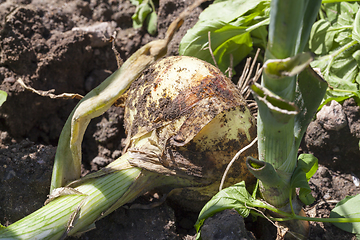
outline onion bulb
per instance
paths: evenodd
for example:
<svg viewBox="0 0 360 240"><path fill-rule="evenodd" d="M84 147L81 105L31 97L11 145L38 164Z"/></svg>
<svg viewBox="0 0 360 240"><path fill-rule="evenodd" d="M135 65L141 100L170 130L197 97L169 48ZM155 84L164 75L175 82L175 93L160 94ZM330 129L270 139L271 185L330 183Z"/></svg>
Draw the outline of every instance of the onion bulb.
<svg viewBox="0 0 360 240"><path fill-rule="evenodd" d="M246 102L235 85L219 70L212 65L196 58L184 56L175 56L162 59L149 68L131 85L125 104L124 126L127 134L126 149L130 154L130 164L144 169L162 174L175 176L193 184L183 184L186 188L174 191L176 195L181 192L181 198L188 200L206 201L217 192L221 178L227 165L238 151L251 142L256 136L256 126L255 119L246 106ZM244 180L248 183L254 183L255 179L245 165L246 156L257 157L257 149L253 146L241 157L234 164L228 174L225 187Z"/></svg>

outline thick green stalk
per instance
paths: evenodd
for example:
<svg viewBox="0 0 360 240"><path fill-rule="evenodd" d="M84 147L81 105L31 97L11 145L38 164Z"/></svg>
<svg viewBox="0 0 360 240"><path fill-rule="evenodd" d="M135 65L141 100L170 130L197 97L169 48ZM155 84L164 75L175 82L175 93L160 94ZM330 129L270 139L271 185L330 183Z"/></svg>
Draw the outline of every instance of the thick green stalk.
<svg viewBox="0 0 360 240"><path fill-rule="evenodd" d="M301 35L305 4L308 1L290 0L273 0L271 3L271 9L269 31L269 39L265 57L265 61L271 59L284 59L293 56L298 52L299 42L300 33ZM258 127L259 151L259 159L266 162L272 163L276 169L283 165L288 158L294 146L294 138L293 133L294 123L293 118L285 124L274 124L269 119L270 116L259 108ZM263 73L262 86L266 88L276 95L283 99L291 102L295 99L296 76L283 77L273 76ZM295 163L289 170L290 174L295 167Z"/></svg>
<svg viewBox="0 0 360 240"><path fill-rule="evenodd" d="M294 73L291 69L288 69L290 74L284 74L279 69L278 74L270 74L266 70L274 60L278 62L270 67L280 68L287 64L295 69L299 67L293 65L294 60L285 60L289 58L298 59L309 59L307 55L303 57L297 54L302 52L305 45L308 40L310 30L315 19L321 2L320 0L272 0L271 5L268 48L266 49L264 71L262 79L261 86L253 86L253 91L259 107L258 118L258 138L259 160L272 164L276 172L282 180L278 186L271 186L265 182L262 185L261 191L264 199L274 206L279 207L285 206L288 202L289 191L292 191L290 187L290 182L292 174L296 166L297 160L298 138L302 137L294 130L297 125L298 115L302 110L296 107L295 102L297 94L297 76L298 72ZM308 65L308 60L306 60L304 66Z"/></svg>
<svg viewBox="0 0 360 240"><path fill-rule="evenodd" d="M73 189L81 193L59 196L40 209L6 228L0 230L0 239L58 239L68 235L72 235L86 230L110 208L130 190L133 190L133 182L137 183L142 170L136 167L132 167L127 169L112 172L95 178L88 177L83 181L77 184L81 184ZM123 198L123 202L117 205L122 205L133 199L148 189L146 185L145 188L138 188L138 192L132 191L131 198ZM146 172L146 176L140 177L146 182L152 182L156 188L157 181L153 181L159 175L155 173ZM121 161L126 161L126 154L116 161L121 165ZM111 164L116 168L116 162Z"/></svg>
<svg viewBox="0 0 360 240"><path fill-rule="evenodd" d="M271 5L270 19L269 30L267 56L265 57L270 58L283 59L292 56L296 55L299 36L301 29L303 20L305 4L306 0L271 0Z"/></svg>
<svg viewBox="0 0 360 240"><path fill-rule="evenodd" d="M271 8L269 29L268 46L265 55L265 61L271 59L283 59L294 56L298 53L299 41L299 37L301 33L304 13L305 3L308 1L298 0L273 0L271 3ZM286 100L290 101L294 100L296 81L295 77L290 77L274 78L264 73L262 81L262 85L277 95Z"/></svg>
<svg viewBox="0 0 360 240"><path fill-rule="evenodd" d="M158 187L163 187L169 189L187 186L196 186L194 182L185 178L160 174L131 166L128 161L131 157L128 151L118 159L99 171L73 182L64 188L59 188L55 190L65 190L59 195L55 195L55 198L42 208L5 228L0 229L0 239L59 239L89 230L93 228L95 222L125 204L132 201L140 195L148 191ZM52 199L51 195L48 199Z"/></svg>
<svg viewBox="0 0 360 240"><path fill-rule="evenodd" d="M71 215L75 210L80 203L84 200L85 196L83 195L68 195L57 199L28 216L22 219L6 228L0 230L0 239L59 239L63 235L66 230L66 225L69 220ZM60 206L60 205L64 206L60 209L55 208L53 207L57 205Z"/></svg>

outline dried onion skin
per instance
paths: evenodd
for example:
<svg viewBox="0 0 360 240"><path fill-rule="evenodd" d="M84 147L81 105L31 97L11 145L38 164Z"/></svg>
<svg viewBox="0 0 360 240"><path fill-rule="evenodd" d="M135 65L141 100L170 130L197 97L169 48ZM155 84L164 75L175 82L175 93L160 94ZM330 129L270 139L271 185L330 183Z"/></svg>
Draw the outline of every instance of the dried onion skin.
<svg viewBox="0 0 360 240"><path fill-rule="evenodd" d="M186 195L181 194L182 198L190 200L207 200L217 192L222 175L227 165L238 151L252 141L256 136L256 122L246 105L246 102L235 85L219 70L211 64L192 57L180 56L175 56L162 59L148 69L131 85L125 105L125 113L124 124L127 135L126 148L132 155L129 161L132 165L163 174L175 176L192 181L195 188L186 188L178 191L186 191ZM227 175L226 186L245 180L247 184L255 183L255 178L247 169L245 164L246 156L257 157L257 147L252 147L243 154L235 163Z"/></svg>

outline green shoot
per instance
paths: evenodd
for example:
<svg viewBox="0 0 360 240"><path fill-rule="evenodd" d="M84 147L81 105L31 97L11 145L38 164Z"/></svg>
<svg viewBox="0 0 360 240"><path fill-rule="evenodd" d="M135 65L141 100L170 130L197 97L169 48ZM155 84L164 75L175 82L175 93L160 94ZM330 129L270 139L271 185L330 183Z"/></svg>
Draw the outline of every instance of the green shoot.
<svg viewBox="0 0 360 240"><path fill-rule="evenodd" d="M155 35L157 31L157 15L156 13L154 4L152 0L130 0L132 4L136 6L136 10L133 16L132 15L133 23L133 27L136 29L140 28L144 26L145 26L147 31L152 35Z"/></svg>
<svg viewBox="0 0 360 240"><path fill-rule="evenodd" d="M7 97L7 93L4 91L0 90L0 106L6 101Z"/></svg>

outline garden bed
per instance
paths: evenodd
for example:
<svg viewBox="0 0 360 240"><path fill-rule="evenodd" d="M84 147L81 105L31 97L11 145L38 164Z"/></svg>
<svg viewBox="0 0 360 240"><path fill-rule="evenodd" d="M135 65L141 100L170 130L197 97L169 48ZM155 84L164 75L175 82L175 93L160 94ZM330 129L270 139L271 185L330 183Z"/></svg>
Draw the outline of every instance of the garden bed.
<svg viewBox="0 0 360 240"><path fill-rule="evenodd" d="M159 33L155 36L151 36L144 30L133 30L131 17L136 8L127 0L93 0L89 1L71 0L9 0L0 2L0 19L3 19L0 30L0 89L8 92L8 98L0 110L0 180L0 223L6 226L33 212L42 206L48 196L52 167L58 138L65 121L78 100L70 99L52 99L37 95L22 88L15 80L21 78L28 85L36 89L46 91L55 88L55 94L68 93L77 93L84 95L117 69L116 59L109 40L111 34L116 30L115 46L124 60L140 47L154 39L163 38L167 27L185 7L191 4L191 0L161 0L157 7ZM360 126L359 108L352 99L344 102L340 108L347 123L340 129L326 129L323 121L315 121L310 124L302 145L301 152L312 152L319 160L320 168L310 182L316 202L306 208L306 213L312 217L328 217L336 202L348 195L357 195L360 191L356 176L360 176L359 152ZM170 199L159 207L147 209L136 209L121 208L98 222L96 229L82 235L80 239L195 239L195 230L193 226L197 218L198 212L177 204ZM112 106L106 113L91 122L84 138L83 147L83 175L101 168L121 155L125 133L123 127L123 108ZM354 235L343 232L329 223L311 223L310 239L355 239ZM167 55L177 55L179 42L189 28L195 24L200 13L208 4L203 4L188 17L170 45ZM268 239L276 230L271 224L267 225L268 232L246 219L247 230L252 230L257 238ZM157 193L150 193L136 200L143 208L158 198ZM239 226L233 224L233 212L229 212L222 225Z"/></svg>

